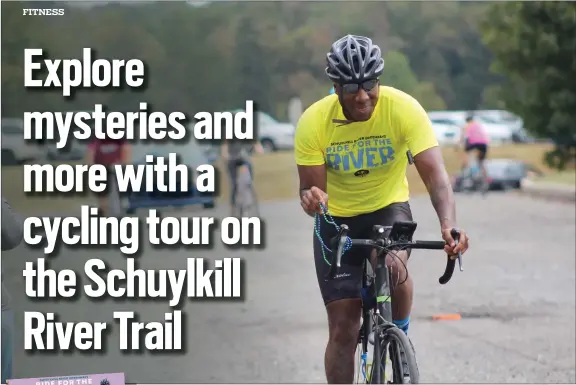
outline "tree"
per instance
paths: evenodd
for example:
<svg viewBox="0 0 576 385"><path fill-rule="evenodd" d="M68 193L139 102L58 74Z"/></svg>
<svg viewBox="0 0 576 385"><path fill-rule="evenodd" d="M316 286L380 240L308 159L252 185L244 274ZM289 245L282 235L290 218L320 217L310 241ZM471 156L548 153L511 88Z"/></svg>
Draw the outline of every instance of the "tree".
<svg viewBox="0 0 576 385"><path fill-rule="evenodd" d="M507 85L502 88L502 95L508 109L522 117L528 131L538 137L552 139L556 146L555 150L547 154L546 159L551 167L563 169L576 153L576 77L576 3L571 2L512 2L493 4L482 27L485 42L496 57L492 67L496 71L508 76Z"/></svg>
<svg viewBox="0 0 576 385"><path fill-rule="evenodd" d="M395 51L389 51L385 57L385 62L384 71L381 77L382 79L382 84L388 86L396 88L407 93L411 94L418 85L418 81L415 75L412 71L407 57L402 53Z"/></svg>
<svg viewBox="0 0 576 385"><path fill-rule="evenodd" d="M412 94L413 97L422 105L424 109L429 111L434 110L446 110L446 105L444 101L440 95L436 92L434 84L430 82L422 82L417 85Z"/></svg>
<svg viewBox="0 0 576 385"><path fill-rule="evenodd" d="M236 91L238 96L243 100L252 100L258 104L258 109L270 113L269 89L270 91L268 72L266 66L266 56L263 48L259 42L257 33L253 26L253 19L245 18L240 21L237 32L236 39L236 53L235 58L237 65L236 74L238 78L238 87Z"/></svg>

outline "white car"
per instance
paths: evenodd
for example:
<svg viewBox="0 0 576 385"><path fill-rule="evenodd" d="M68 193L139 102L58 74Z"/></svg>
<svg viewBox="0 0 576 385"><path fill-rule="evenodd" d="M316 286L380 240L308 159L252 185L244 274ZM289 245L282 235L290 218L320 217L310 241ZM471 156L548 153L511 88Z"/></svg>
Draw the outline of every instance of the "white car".
<svg viewBox="0 0 576 385"><path fill-rule="evenodd" d="M37 144L32 141L26 141L24 138L24 120L17 118L1 118L1 138L2 160L2 165L10 165L27 163L35 161L46 160L46 151L41 144Z"/></svg>
<svg viewBox="0 0 576 385"><path fill-rule="evenodd" d="M263 148L265 152L272 152L280 150L293 150L294 144L295 127L293 124L280 122L276 120L269 115L261 111L256 111L257 119L256 129L258 130L258 136ZM231 111L233 113L241 111L240 109Z"/></svg>
<svg viewBox="0 0 576 385"><path fill-rule="evenodd" d="M432 127L436 135L436 137L440 145L445 145L456 144L460 142L461 133L461 129L455 124L451 121L447 119L431 119Z"/></svg>
<svg viewBox="0 0 576 385"><path fill-rule="evenodd" d="M511 142L515 131L512 127L506 124L497 124L490 120L484 117L475 115L475 117L482 125L493 144L508 142ZM431 111L427 113L431 120L436 120L440 119L451 122L459 127L463 127L465 124L466 116L468 115L468 111Z"/></svg>
<svg viewBox="0 0 576 385"><path fill-rule="evenodd" d="M485 121L490 122L496 124L504 124L510 126L513 130L517 131L523 129L524 123L522 119L516 115L507 111L503 110L479 110L475 111L475 115L482 118Z"/></svg>
<svg viewBox="0 0 576 385"><path fill-rule="evenodd" d="M267 114L260 111L258 111L258 135L263 148L267 152L282 150L292 150L294 147L295 126L290 123L283 123L277 121Z"/></svg>

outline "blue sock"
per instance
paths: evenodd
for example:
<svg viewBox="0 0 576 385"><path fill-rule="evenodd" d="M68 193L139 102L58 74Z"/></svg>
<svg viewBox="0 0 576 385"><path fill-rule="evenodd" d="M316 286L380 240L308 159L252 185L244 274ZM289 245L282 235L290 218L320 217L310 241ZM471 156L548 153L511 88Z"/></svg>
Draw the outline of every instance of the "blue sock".
<svg viewBox="0 0 576 385"><path fill-rule="evenodd" d="M410 323L410 316L408 316L408 317L402 320L393 320L393 323L407 335Z"/></svg>

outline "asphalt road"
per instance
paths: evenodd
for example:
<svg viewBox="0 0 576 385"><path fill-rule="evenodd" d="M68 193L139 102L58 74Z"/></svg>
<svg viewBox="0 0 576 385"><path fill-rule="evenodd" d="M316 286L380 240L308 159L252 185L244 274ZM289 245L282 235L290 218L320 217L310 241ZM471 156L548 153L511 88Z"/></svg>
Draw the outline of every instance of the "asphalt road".
<svg viewBox="0 0 576 385"><path fill-rule="evenodd" d="M469 231L472 244L464 259L465 272L456 272L449 285L441 286L436 282L444 267L444 256L439 252L413 251L410 266L416 285L415 304L410 334L416 348L422 382L487 383L511 382L548 383L575 383L575 206L513 195L493 195L484 199L477 197L459 197L458 212L461 226ZM143 269L184 268L186 256L217 258L234 255L246 260L247 299L243 302L211 302L187 299L184 309L187 353L124 355L118 350L118 327L113 321L106 354L72 355L27 354L23 350L23 310L55 311L65 321L112 321L113 310L135 310L145 321L159 321L170 308L166 301L116 302L109 300L94 303L85 298L75 302L35 302L25 297L22 271L25 261L36 260L41 254L24 246L3 256L2 264L6 283L12 295L18 329L15 346L15 378L114 372L125 372L129 383L246 383L250 382L283 383L324 382L323 357L327 335L326 316L318 290L311 253L312 220L300 212L298 202L268 202L261 208L267 224L265 250L231 250L219 244L213 251L155 250L148 247L140 258ZM116 252L65 250L57 257L49 259L54 269L68 268L80 271L87 258L99 256L119 268L125 265L124 257ZM435 239L438 233L437 220L427 197L418 197L411 204L418 225L417 239ZM433 313L464 313L461 321L430 321Z"/></svg>

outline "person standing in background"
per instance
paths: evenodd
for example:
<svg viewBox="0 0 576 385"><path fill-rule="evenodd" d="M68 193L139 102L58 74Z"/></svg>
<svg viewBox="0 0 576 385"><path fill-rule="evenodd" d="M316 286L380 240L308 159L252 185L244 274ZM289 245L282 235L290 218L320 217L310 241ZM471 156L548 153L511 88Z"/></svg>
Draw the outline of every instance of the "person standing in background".
<svg viewBox="0 0 576 385"><path fill-rule="evenodd" d="M2 319L1 330L2 334L1 343L1 383L5 384L7 380L11 378L12 374L13 340L14 342L14 326L13 313L10 307L10 296L4 285L3 278L2 280L1 306L2 314ZM15 214L5 199L2 196L1 221L1 250L4 252L18 247L22 241L23 237L23 222L19 215Z"/></svg>
<svg viewBox="0 0 576 385"><path fill-rule="evenodd" d="M88 146L88 150L86 156L86 162L88 165L99 164L106 166L109 170L108 175L108 191L98 195L98 204L100 215L107 216L113 215L117 216L121 215L120 210L120 198L116 183L115 175L113 171L113 166L118 164L125 165L131 161L132 155L132 148L126 139L100 139L94 138Z"/></svg>

